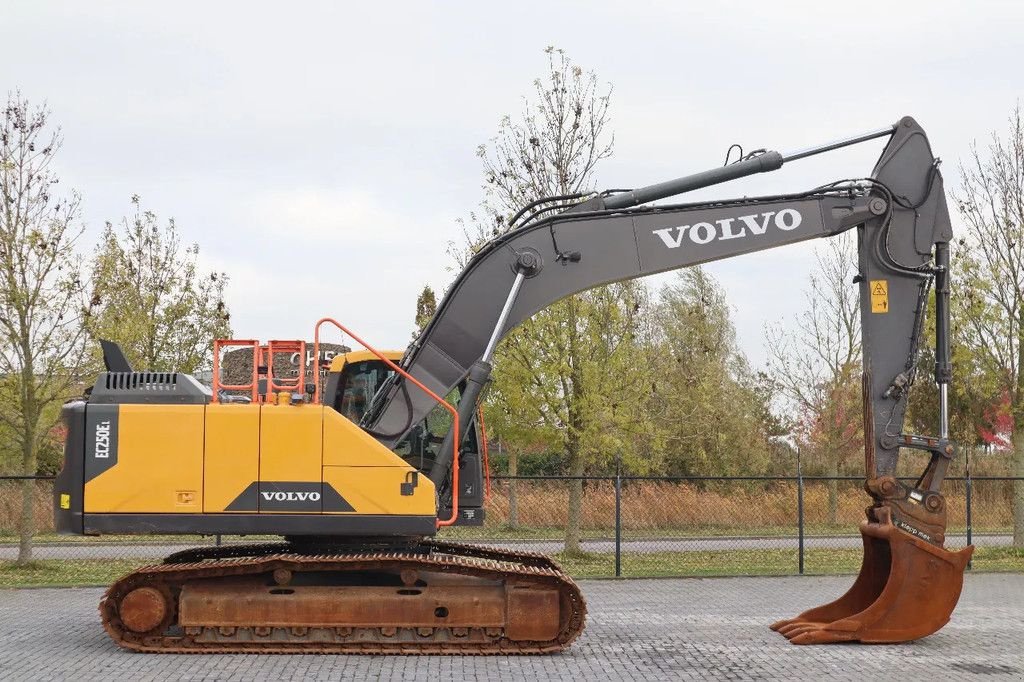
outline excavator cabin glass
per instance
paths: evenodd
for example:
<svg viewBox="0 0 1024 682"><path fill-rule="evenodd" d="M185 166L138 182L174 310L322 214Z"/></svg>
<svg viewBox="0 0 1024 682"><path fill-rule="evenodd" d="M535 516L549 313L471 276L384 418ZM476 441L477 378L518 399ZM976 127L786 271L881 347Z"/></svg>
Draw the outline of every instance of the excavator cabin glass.
<svg viewBox="0 0 1024 682"><path fill-rule="evenodd" d="M382 383L394 373L387 365L376 359L357 362L346 363L339 376L337 408L340 413L357 424L365 413L373 396Z"/></svg>

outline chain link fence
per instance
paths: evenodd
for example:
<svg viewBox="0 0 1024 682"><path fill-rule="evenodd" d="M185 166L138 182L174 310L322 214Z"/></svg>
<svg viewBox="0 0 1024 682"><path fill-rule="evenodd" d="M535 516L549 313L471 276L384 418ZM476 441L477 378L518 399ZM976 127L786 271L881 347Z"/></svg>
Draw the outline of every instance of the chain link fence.
<svg viewBox="0 0 1024 682"><path fill-rule="evenodd" d="M639 577L855 573L861 564L862 542L858 529L870 500L863 488L863 477L645 477L621 476L572 479L564 477L501 477L492 486L487 525L481 529L458 529L454 532L468 539L497 543L555 555L575 575L583 577ZM1024 549L1013 548L1012 496L1014 477L946 478L948 521L946 547L953 550L975 544L974 570L1024 570ZM580 499L578 516L571 515L574 486Z"/></svg>
<svg viewBox="0 0 1024 682"><path fill-rule="evenodd" d="M443 529L442 538L551 554L575 577L647 577L856 573L862 553L858 528L869 500L857 477L658 477L612 476L602 477L506 477L492 479L484 527ZM0 585L35 584L104 584L126 572L186 547L265 540L249 536L65 536L54 534L52 512L52 477L0 477ZM948 478L944 489L948 507L947 548L956 549L972 543L977 547L973 570L1024 570L1024 549L1013 547L1013 486L1024 478L988 477ZM17 564L18 555L32 562L28 568ZM29 528L30 543L22 537L21 529Z"/></svg>

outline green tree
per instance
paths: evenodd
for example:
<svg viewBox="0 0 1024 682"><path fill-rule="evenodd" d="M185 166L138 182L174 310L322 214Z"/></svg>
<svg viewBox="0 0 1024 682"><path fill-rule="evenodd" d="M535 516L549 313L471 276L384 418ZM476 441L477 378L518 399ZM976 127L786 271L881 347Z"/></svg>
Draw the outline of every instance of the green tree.
<svg viewBox="0 0 1024 682"><path fill-rule="evenodd" d="M417 298L415 319L416 329L413 334L414 338L418 336L424 329L436 312L437 305L434 291L429 285L425 285L423 289Z"/></svg>
<svg viewBox="0 0 1024 682"><path fill-rule="evenodd" d="M769 466L767 439L770 431L778 430L770 424L769 393L765 392L740 351L724 294L715 279L702 268L694 267L679 273L675 281L662 290L661 299L653 314L656 324L651 364L652 376L651 404L666 443L664 464L668 473L679 475L731 475L766 472Z"/></svg>
<svg viewBox="0 0 1024 682"><path fill-rule="evenodd" d="M9 96L0 121L0 312L0 395L0 418L20 455L21 473L32 476L38 472L40 451L50 442L50 433L58 418L60 404L79 388L79 374L86 358L84 322L89 312L84 304L81 260L74 249L82 233L78 195L59 196L56 192L58 178L50 166L63 141L59 132L48 125L49 111L44 107L32 107L18 94ZM34 482L25 480L22 492L18 564L31 561L34 530Z"/></svg>
<svg viewBox="0 0 1024 682"><path fill-rule="evenodd" d="M948 389L948 410L950 437L959 446L959 457L953 462L953 467L963 467L974 450L987 445L1002 428L1006 417L1007 397L998 378L986 369L986 361L971 343L971 319L985 314L981 298L971 293L978 290L977 269L963 260L967 252L965 240L960 240L952 254L951 275L951 353L954 375ZM917 369L917 377L908 406L908 421L914 433L939 434L939 410L938 389L933 379L935 357L933 344L923 342ZM923 339L935 339L935 290L930 295ZM911 475L919 472L904 471Z"/></svg>
<svg viewBox="0 0 1024 682"><path fill-rule="evenodd" d="M501 406L496 425L507 440L522 448L542 442L550 450L564 454L565 473L574 477L605 470L618 453L633 473L645 473L652 462L657 440L644 407L648 373L638 332L641 326L640 318L647 313L646 291L640 283L626 282L596 289L567 299L528 320L503 341L496 356L494 381L490 396L491 403ZM580 520L582 516L582 480L569 481L566 552L580 552Z"/></svg>
<svg viewBox="0 0 1024 682"><path fill-rule="evenodd" d="M230 336L230 315L223 298L228 276L220 272L201 273L197 264L199 245L183 246L173 218L162 225L155 213L141 208L139 196L131 197L132 214L121 219L118 229L108 221L93 260L94 279L91 302L97 309L88 326L94 339L107 338L119 343L133 367L150 370L192 372L209 367L213 339Z"/></svg>
<svg viewBox="0 0 1024 682"><path fill-rule="evenodd" d="M994 132L986 149L982 150L975 145L969 160L961 166L962 187L953 197L967 229L962 264L965 304L971 313L960 321L963 340L996 390L994 395L1006 395L1013 424L1010 476L1024 477L1024 324L1024 117L1019 104L1009 118L1009 130L1005 138ZM1024 480L1014 483L1014 546L1024 547Z"/></svg>

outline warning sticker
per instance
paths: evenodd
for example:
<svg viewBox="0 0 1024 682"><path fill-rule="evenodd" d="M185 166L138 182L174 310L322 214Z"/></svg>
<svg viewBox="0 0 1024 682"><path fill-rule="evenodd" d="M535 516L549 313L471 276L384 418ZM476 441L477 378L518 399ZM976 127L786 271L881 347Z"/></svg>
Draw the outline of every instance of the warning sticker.
<svg viewBox="0 0 1024 682"><path fill-rule="evenodd" d="M61 509L70 509L70 494L61 494L59 500L59 505Z"/></svg>
<svg viewBox="0 0 1024 682"><path fill-rule="evenodd" d="M871 309L871 313L887 313L889 310L888 295L888 285L887 280L871 280L869 283L870 287Z"/></svg>

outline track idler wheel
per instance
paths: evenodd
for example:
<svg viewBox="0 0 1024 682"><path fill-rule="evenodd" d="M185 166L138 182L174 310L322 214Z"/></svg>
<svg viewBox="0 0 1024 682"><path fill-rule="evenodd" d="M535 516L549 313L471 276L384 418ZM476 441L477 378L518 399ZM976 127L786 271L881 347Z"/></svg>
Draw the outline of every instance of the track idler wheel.
<svg viewBox="0 0 1024 682"><path fill-rule="evenodd" d="M850 590L836 601L804 612L794 618L774 623L771 627L795 644L820 644L841 642L890 643L912 641L936 632L948 622L961 594L964 570L974 550L973 545L954 553L893 526L891 515L885 512L877 522L866 521L861 524L864 552L861 570Z"/></svg>
<svg viewBox="0 0 1024 682"><path fill-rule="evenodd" d="M118 614L121 621L128 630L138 634L142 634L158 630L167 624L173 612L173 606L167 596L161 590L151 586L144 586L133 589L121 599L118 605Z"/></svg>

